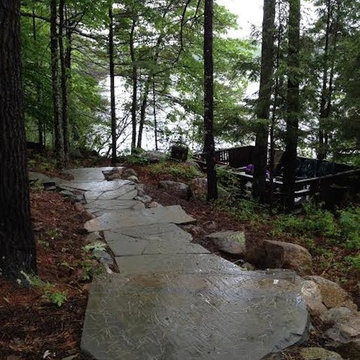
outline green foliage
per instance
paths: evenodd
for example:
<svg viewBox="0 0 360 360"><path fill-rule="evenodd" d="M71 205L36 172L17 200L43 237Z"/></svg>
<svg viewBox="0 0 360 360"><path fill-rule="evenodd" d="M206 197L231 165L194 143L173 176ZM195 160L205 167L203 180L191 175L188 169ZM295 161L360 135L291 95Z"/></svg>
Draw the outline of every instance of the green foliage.
<svg viewBox="0 0 360 360"><path fill-rule="evenodd" d="M360 207L357 208L351 208L344 210L340 212L340 217L339 222L341 226L341 232L345 240L346 247L349 249L353 249L360 250Z"/></svg>
<svg viewBox="0 0 360 360"><path fill-rule="evenodd" d="M274 223L274 233L288 233L300 236L311 236L309 237L318 236L327 237L332 239L337 237L339 233L339 229L334 216L331 212L320 209L322 208L317 208L310 203L304 205L304 215L299 215L289 214L291 215L283 214L278 216Z"/></svg>
<svg viewBox="0 0 360 360"><path fill-rule="evenodd" d="M196 178L204 176L199 169L190 163L185 163L170 161L165 161L167 162L162 162L155 164L149 166L149 173L152 175L173 180L175 181L182 180L187 181Z"/></svg>
<svg viewBox="0 0 360 360"><path fill-rule="evenodd" d="M50 302L58 306L59 307L61 307L67 299L67 295L65 292L57 290L55 285L49 282L46 282L42 280L37 276L31 275L24 272L20 272L24 277L28 285L35 288L40 289L43 294L44 297Z"/></svg>
<svg viewBox="0 0 360 360"><path fill-rule="evenodd" d="M359 254L355 256L348 256L346 259L347 262L355 269L360 270L360 254Z"/></svg>
<svg viewBox="0 0 360 360"><path fill-rule="evenodd" d="M104 267L95 260L90 257L88 257L81 261L80 264L82 272L82 278L84 281L88 281L92 279L93 279L93 277L101 274L104 273Z"/></svg>
<svg viewBox="0 0 360 360"><path fill-rule="evenodd" d="M131 166L132 165L145 165L149 164L149 160L142 156L138 154L132 154L124 157L124 163Z"/></svg>
<svg viewBox="0 0 360 360"><path fill-rule="evenodd" d="M83 247L84 251L88 252L105 251L106 247L106 244L102 242L98 241L91 243Z"/></svg>

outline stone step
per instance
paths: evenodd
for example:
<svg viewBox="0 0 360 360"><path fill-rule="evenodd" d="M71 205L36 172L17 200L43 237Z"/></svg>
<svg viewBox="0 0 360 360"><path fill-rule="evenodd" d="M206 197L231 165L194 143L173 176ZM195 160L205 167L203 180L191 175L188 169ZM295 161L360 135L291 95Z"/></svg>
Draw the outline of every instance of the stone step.
<svg viewBox="0 0 360 360"><path fill-rule="evenodd" d="M142 274L102 276L93 283L90 293L83 331L81 346L83 351L99 360L139 360L148 359L171 360L259 360L270 353L279 351L302 341L307 332L309 323L307 310L295 283L263 273L235 272L231 269L230 274L204 273L197 271L193 273ZM204 265L199 262L199 270Z"/></svg>

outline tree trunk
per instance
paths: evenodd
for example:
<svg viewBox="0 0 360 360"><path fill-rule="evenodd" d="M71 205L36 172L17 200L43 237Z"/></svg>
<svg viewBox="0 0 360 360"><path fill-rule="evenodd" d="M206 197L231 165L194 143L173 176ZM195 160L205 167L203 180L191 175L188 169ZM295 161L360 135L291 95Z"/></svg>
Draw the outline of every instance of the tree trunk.
<svg viewBox="0 0 360 360"><path fill-rule="evenodd" d="M135 56L134 39L134 35L136 23L136 19L133 19L130 35L130 55L132 63L132 86L133 84L132 101L131 113L132 121L132 134L131 151L133 152L134 151L136 147L137 129L137 119L136 115L137 109L137 67L135 61L136 61Z"/></svg>
<svg viewBox="0 0 360 360"><path fill-rule="evenodd" d="M204 141L204 150L206 158L207 171L208 189L207 200L212 201L216 200L218 196L217 181L215 166L215 147L213 131L214 98L214 92L213 83L214 79L213 70L213 0L205 0L204 23L204 128L205 132Z"/></svg>
<svg viewBox="0 0 360 360"><path fill-rule="evenodd" d="M332 11L331 7L331 0L327 0L327 14L325 35L324 56L323 72L322 81L322 86L320 104L319 124L318 147L318 151L317 156L318 160L324 160L326 157L327 150L326 152L325 135L324 123L326 120L326 107L328 95L328 74L329 68L328 64L329 56L329 42L330 38L331 16Z"/></svg>
<svg viewBox="0 0 360 360"><path fill-rule="evenodd" d="M142 147L142 143L143 131L145 123L146 114L146 110L148 102L148 98L150 89L151 75L149 75L145 83L145 89L144 87L143 97L141 105L140 118L138 134L138 140L137 147L140 148Z"/></svg>
<svg viewBox="0 0 360 360"><path fill-rule="evenodd" d="M66 59L66 55L63 38L64 38L65 16L65 0L60 0L59 3L59 50L61 69L61 110L63 135L64 149L64 154L65 164L68 160L69 150L69 131L68 108L68 101L67 78Z"/></svg>
<svg viewBox="0 0 360 360"><path fill-rule="evenodd" d="M156 94L155 83L155 79L153 76L153 85L152 83L153 89L153 109L154 127L155 145L155 150L158 151L158 126L157 122L156 103Z"/></svg>
<svg viewBox="0 0 360 360"><path fill-rule="evenodd" d="M112 151L111 162L113 166L117 161L117 139L116 132L117 128L116 119L116 113L115 90L115 76L114 53L114 32L113 15L112 6L109 9L109 17L110 21L109 28L109 60L110 82L110 88L111 110L111 132L112 142L111 149Z"/></svg>
<svg viewBox="0 0 360 360"><path fill-rule="evenodd" d="M57 161L57 165L60 169L64 167L65 162L64 143L62 120L59 113L59 94L58 71L58 45L57 22L57 0L51 0L50 4L51 16L50 20L51 24L50 27L50 33L51 39L50 43L51 59L51 69L52 89L53 111L54 122L55 132L55 152Z"/></svg>
<svg viewBox="0 0 360 360"><path fill-rule="evenodd" d="M45 145L44 141L43 128L43 123L42 118L39 111L39 107L41 103L41 87L39 83L37 83L36 86L37 100L38 104L37 111L37 116L38 136L38 143L41 145ZM32 13L33 34L34 46L36 46L37 38L37 30L35 12L33 8Z"/></svg>
<svg viewBox="0 0 360 360"><path fill-rule="evenodd" d="M25 137L23 103L23 94L21 74L20 25L20 0L0 0L0 72L1 76L0 87L0 161L1 167L0 188L0 267L2 275L12 279L22 279L21 272L30 273L36 273L36 253L31 221L28 181L25 152Z"/></svg>
<svg viewBox="0 0 360 360"><path fill-rule="evenodd" d="M262 45L261 70L259 96L256 113L258 124L256 134L254 172L253 195L261 201L265 201L266 189L266 175L267 163L268 147L269 127L268 122L270 114L271 98L272 85L273 81L274 55L275 8L276 0L264 0L264 12L262 30Z"/></svg>
<svg viewBox="0 0 360 360"><path fill-rule="evenodd" d="M298 129L300 105L299 90L300 86L299 77L299 71L300 61L299 57L300 37L300 0L290 0L289 19L289 25L288 36L289 40L288 51L288 78L286 128L286 149L284 163L284 195L285 205L288 210L292 210L294 207L295 179L297 163L297 153Z"/></svg>

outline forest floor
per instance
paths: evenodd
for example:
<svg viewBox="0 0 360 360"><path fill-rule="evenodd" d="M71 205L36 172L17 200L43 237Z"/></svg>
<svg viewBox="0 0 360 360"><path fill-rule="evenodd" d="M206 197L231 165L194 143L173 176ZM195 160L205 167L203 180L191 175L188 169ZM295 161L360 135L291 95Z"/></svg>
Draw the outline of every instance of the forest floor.
<svg viewBox="0 0 360 360"><path fill-rule="evenodd" d="M85 312L91 275L97 266L97 262L91 258L84 248L86 235L83 225L89 219L87 215L57 193L35 188L31 190L31 199L32 217L37 245L38 277L31 278L33 286L25 288L0 278L0 321L2 328L0 335L0 360L56 359L77 360L90 359L80 353L81 331ZM247 238L251 240L264 239L274 239L274 232L269 222L242 219L220 206L211 206L194 198L187 201L167 193L158 188L159 180L174 180L189 182L187 175L181 176L152 170L150 166L130 165L139 175L140 182L145 185L145 192L163 206L180 204L186 212L197 220L197 225L191 230L194 240L216 254L236 263L242 262L240 258L223 253L210 242L204 239L206 234L223 230L245 230ZM325 262L322 255L313 254L314 264L314 273L341 283L344 288L352 294L355 302L360 305L359 287L360 273L342 265L345 256L350 253L334 245L330 247L323 239L319 238L316 245L325 247L331 261ZM39 158L31 162L31 170L42 172L51 176L64 176L49 165L42 164ZM324 346L319 335L322 331L315 320L313 332L307 346ZM305 246L303 239L284 234L276 234L276 240L294 242ZM108 161L92 159L82 162L82 166L109 166ZM292 349L287 354L287 359L296 360L301 358L297 355L297 349ZM79 167L79 163L74 163L72 167Z"/></svg>

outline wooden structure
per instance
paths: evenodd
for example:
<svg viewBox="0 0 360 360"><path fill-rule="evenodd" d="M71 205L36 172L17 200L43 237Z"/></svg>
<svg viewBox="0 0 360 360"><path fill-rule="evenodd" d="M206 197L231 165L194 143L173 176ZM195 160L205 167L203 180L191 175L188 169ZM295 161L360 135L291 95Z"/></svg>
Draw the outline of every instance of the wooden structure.
<svg viewBox="0 0 360 360"><path fill-rule="evenodd" d="M333 207L345 200L346 196L360 192L360 170L349 165L341 164L302 157L297 157L298 162L296 171L295 196L296 203L300 203L311 198L316 201L325 202L329 207ZM251 193L251 185L253 181L252 168L251 164L254 164L255 150L255 146L246 146L228 149L224 149L216 151L216 158L217 164L227 166L231 169L227 170L239 179L243 195ZM283 156L284 152L276 149L274 163L274 177L273 188L275 199L281 200L283 193ZM205 166L204 155L200 154L195 157L201 166ZM270 181L267 177L267 181L270 189Z"/></svg>

